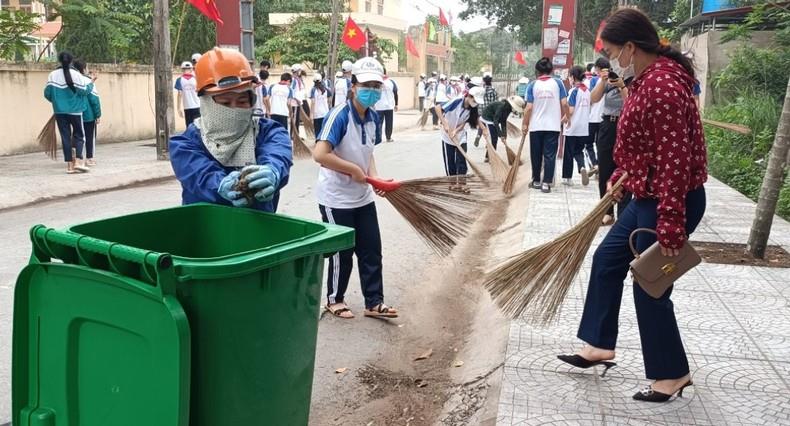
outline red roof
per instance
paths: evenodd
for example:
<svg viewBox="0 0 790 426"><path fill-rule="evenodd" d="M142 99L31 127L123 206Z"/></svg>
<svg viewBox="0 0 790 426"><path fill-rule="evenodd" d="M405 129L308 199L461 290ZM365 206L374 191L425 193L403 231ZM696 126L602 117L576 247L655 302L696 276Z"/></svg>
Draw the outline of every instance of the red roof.
<svg viewBox="0 0 790 426"><path fill-rule="evenodd" d="M44 38L53 38L60 30L62 26L62 21L52 21L43 23L38 29L34 31L31 35Z"/></svg>

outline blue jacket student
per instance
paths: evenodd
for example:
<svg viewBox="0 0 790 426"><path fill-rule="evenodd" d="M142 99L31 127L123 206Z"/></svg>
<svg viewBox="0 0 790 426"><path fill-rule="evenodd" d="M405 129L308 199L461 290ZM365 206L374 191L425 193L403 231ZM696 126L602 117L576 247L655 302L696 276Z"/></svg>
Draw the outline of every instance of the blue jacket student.
<svg viewBox="0 0 790 426"><path fill-rule="evenodd" d="M279 200L279 191L287 184L292 160L291 142L284 127L274 121L253 116L255 97L253 85L255 77L245 57L236 50L216 48L202 55L196 66L197 89L200 97L201 116L183 133L170 138L170 158L175 174L182 186L182 200L184 204L203 202L239 207L246 207L275 213ZM243 179L250 192L246 194L239 192L237 187Z"/></svg>

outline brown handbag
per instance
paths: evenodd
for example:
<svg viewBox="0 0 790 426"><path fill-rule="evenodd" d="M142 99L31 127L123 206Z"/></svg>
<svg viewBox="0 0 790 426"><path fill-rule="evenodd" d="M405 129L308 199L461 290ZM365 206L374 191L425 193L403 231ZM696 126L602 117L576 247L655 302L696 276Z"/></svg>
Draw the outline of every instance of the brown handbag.
<svg viewBox="0 0 790 426"><path fill-rule="evenodd" d="M652 245L641 254L636 251L633 240L638 232L649 232L657 235L656 231L646 228L638 228L630 234L629 241L630 248L635 258L630 264L631 272L635 281L641 286L644 291L654 298L660 298L674 283L678 279L701 262L701 258L694 248L687 242L679 251L679 255L674 257L666 257L662 255L658 241Z"/></svg>

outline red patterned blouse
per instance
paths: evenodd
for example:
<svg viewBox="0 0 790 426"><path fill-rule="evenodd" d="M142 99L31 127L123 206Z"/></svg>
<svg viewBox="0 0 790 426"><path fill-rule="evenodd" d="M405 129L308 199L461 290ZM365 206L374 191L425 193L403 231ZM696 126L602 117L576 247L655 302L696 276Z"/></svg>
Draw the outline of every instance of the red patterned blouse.
<svg viewBox="0 0 790 426"><path fill-rule="evenodd" d="M687 239L685 230L686 216L685 196L689 192L702 186L707 180L706 148L700 115L692 94L694 79L680 64L666 57L659 57L655 62L644 70L632 83L619 119L614 157L617 168L610 181L616 182L625 171L630 175L624 185L625 189L633 193L636 198L655 198L659 200L657 229L660 245L669 248L681 248Z"/></svg>

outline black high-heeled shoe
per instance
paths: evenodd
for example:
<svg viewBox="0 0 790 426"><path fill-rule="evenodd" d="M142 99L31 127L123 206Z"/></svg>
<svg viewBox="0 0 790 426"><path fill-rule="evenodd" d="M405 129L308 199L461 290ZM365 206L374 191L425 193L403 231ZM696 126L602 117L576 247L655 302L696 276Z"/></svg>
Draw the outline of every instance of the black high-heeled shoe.
<svg viewBox="0 0 790 426"><path fill-rule="evenodd" d="M657 402L655 403L665 402L669 401L675 394L678 398L682 398L683 391L687 387L693 385L693 382L690 380L683 385L673 394L666 394L655 390L650 386L643 389L632 396L634 400L649 402Z"/></svg>
<svg viewBox="0 0 790 426"><path fill-rule="evenodd" d="M615 362L603 360L593 361L587 359L577 354L572 355L558 355L557 357L558 359L575 367L585 369L595 366L600 365L604 367L604 370L600 377L604 377L609 369L617 365Z"/></svg>

